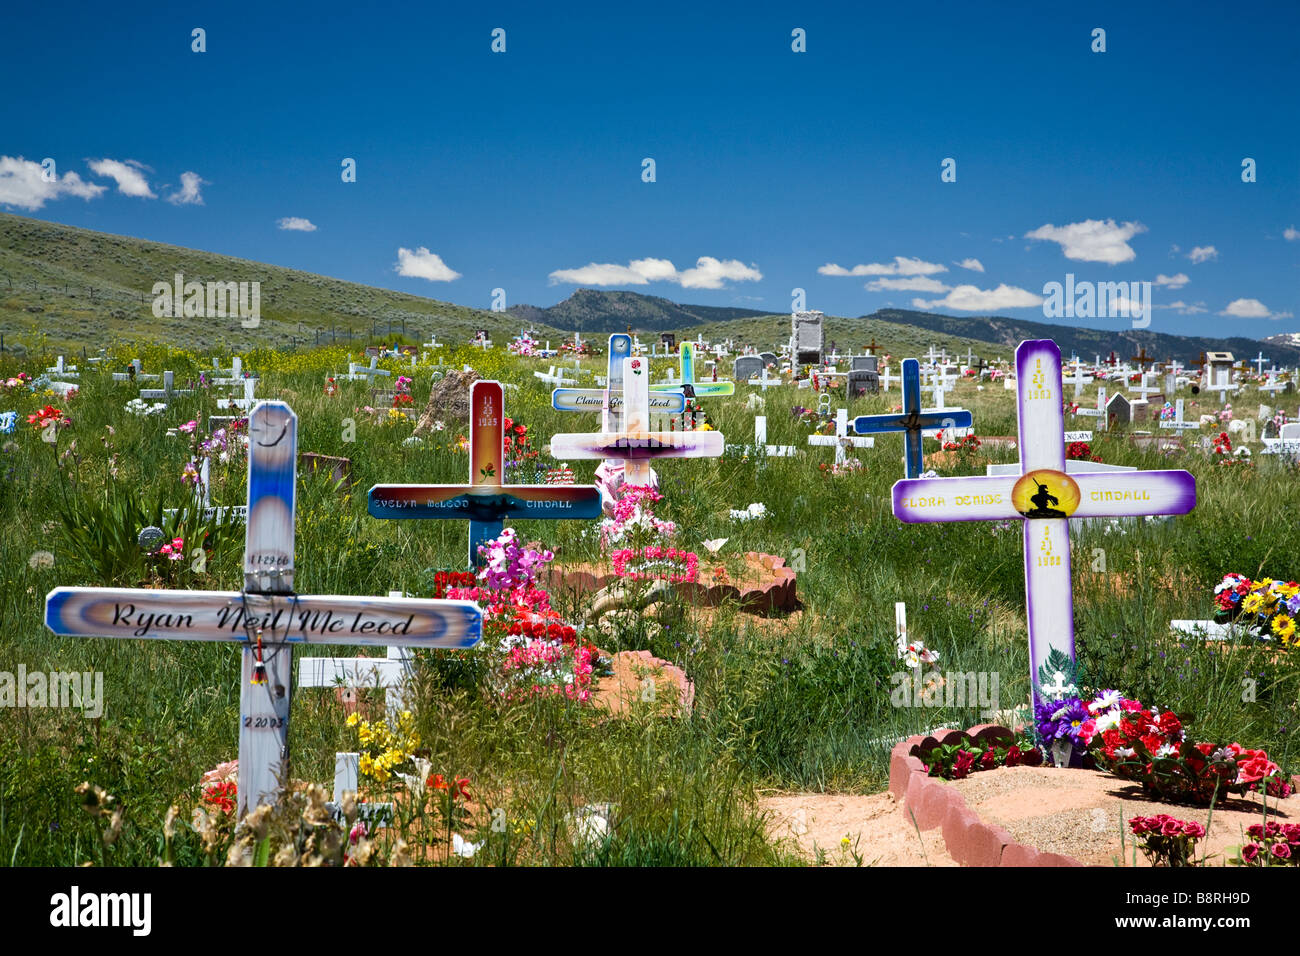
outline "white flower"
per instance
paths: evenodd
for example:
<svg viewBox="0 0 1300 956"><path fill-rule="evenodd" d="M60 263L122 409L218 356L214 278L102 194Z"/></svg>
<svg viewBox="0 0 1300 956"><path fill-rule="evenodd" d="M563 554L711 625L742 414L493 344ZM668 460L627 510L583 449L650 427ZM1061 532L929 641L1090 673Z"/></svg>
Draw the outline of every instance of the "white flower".
<svg viewBox="0 0 1300 956"><path fill-rule="evenodd" d="M35 551L29 558L28 564L30 568L35 569L48 568L53 566L55 562L54 555L47 551Z"/></svg>
<svg viewBox="0 0 1300 956"><path fill-rule="evenodd" d="M1119 690L1110 690L1103 693L1091 704L1089 709L1094 713L1103 710L1108 710L1119 705L1121 697Z"/></svg>
<svg viewBox="0 0 1300 956"><path fill-rule="evenodd" d="M465 858L472 858L475 854L484 844L483 842L476 843L472 843L465 840L458 834L453 834L452 846L453 852L458 856Z"/></svg>
<svg viewBox="0 0 1300 956"><path fill-rule="evenodd" d="M440 420L436 420L433 424L433 429L436 431L443 431L446 427L444 422Z"/></svg>
<svg viewBox="0 0 1300 956"><path fill-rule="evenodd" d="M1099 734L1111 729L1117 729L1121 721L1121 712L1117 709L1107 711L1096 718L1095 725L1095 731Z"/></svg>
<svg viewBox="0 0 1300 956"><path fill-rule="evenodd" d="M1178 751L1178 747L1174 744L1166 743L1159 748L1155 755L1157 757L1168 757L1177 755Z"/></svg>
<svg viewBox="0 0 1300 956"><path fill-rule="evenodd" d="M1117 756L1125 758L1131 757L1135 755L1135 749L1124 747L1117 747L1114 752Z"/></svg>

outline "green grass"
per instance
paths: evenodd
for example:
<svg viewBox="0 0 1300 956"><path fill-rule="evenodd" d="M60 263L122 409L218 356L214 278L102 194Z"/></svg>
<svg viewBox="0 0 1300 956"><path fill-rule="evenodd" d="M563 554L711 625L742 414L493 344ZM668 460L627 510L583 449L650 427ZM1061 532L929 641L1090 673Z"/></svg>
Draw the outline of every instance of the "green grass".
<svg viewBox="0 0 1300 956"><path fill-rule="evenodd" d="M941 654L940 670L999 673L999 706L1017 707L1028 693L1020 532L978 523L903 526L890 514L890 487L900 476L901 440L889 435L861 454L866 472L835 478L818 470L830 448L793 459L664 462L662 508L709 571L700 540L727 536L724 555L754 549L806 561L797 583L803 610L797 626L786 628L728 609L705 615L690 606L647 648L684 666L698 687L691 719L598 720L580 707L546 702L507 706L473 690L472 675L450 654L425 654L417 723L435 772L469 778L482 803L533 823L525 835L501 835L481 817L464 834L489 842L477 863L614 865L781 864L793 858L766 840L755 794L761 790L874 792L885 788L890 742L913 732L978 722L976 708L893 708L894 601L906 600L912 633ZM0 615L4 622L0 669L102 671L105 683L105 715L90 721L74 710L0 709L0 860L24 864L152 864L162 854L162 821L169 805L191 794L202 772L237 755L238 647L54 637L42 625L43 596L55 585L139 584L148 572L128 543L144 513L184 501L179 479L189 445L166 429L215 411L209 394L179 400L159 419L132 419L122 408L138 389L89 376L68 409L75 422L54 448L24 428L0 441ZM1137 452L1120 433L1093 442L1107 463L1189 468L1198 478L1198 508L1170 523L1129 526L1124 534L1094 528L1075 536L1075 610L1081 663L1092 681L1195 716L1194 733L1265 748L1287 768L1294 766L1296 665L1255 646L1209 649L1167 635L1169 619L1211 615L1211 588L1226 571L1300 577L1300 556L1290 518L1299 503L1295 475L1261 459L1255 469L1220 468L1194 449L1171 460ZM402 445L410 427L374 425L356 409L370 401L365 383L344 383L337 398L322 394L324 375L341 369L341 349L246 353L246 364L263 373L259 395L286 398L300 417L299 449L352 458L355 493L346 499L322 477L300 477L296 585L302 593L429 594L431 569L461 565L467 529L458 522L378 522L365 512L364 490L377 481L464 482L467 458L449 447L455 427L419 447ZM290 734L294 777L329 785L335 751L356 749L332 690L297 691ZM507 394L507 412L540 436L595 427L594 417L555 413L533 371L549 363L463 349L448 358L522 387ZM239 530L217 529L219 545L206 570L169 569L169 587L238 588ZM979 434L1014 434L1013 393L961 383L950 398L973 410ZM555 546L561 562L594 559L598 548L582 522L520 522L521 535ZM106 849L72 789L85 779L104 787L127 809L122 836ZM816 403L809 392L783 387L765 393L769 443L805 445L808 431L788 409ZM615 838L582 850L567 839L565 816L586 803L617 806ZM713 423L734 443L752 442L753 414L739 397L707 404ZM181 380L198 372L200 356L152 347L140 350L147 369L172 368ZM216 474L215 504L242 503L242 476ZM850 414L888 411L899 398L896 392L854 400ZM52 355L0 362L0 377L43 369ZM31 411L46 398L20 393L0 397L0 410ZM768 518L737 525L727 511L765 502ZM177 862L201 862L193 833L178 836ZM416 372L416 407L421 409L430 385L428 367ZM54 567L29 567L31 554L52 551ZM897 356L913 345L876 335ZM573 463L580 482L590 478L594 463ZM79 463L58 462L75 438ZM1100 548L1106 574L1088 572ZM313 648L298 653L351 653Z"/></svg>

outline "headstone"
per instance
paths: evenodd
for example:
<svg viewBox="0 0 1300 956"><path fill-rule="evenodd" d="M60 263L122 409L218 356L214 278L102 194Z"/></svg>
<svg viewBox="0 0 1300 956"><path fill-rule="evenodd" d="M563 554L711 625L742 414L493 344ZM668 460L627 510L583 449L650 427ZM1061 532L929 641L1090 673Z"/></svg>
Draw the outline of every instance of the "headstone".
<svg viewBox="0 0 1300 956"><path fill-rule="evenodd" d="M1131 423L1133 419L1132 403L1122 393L1117 393L1109 399L1106 408L1106 422Z"/></svg>
<svg viewBox="0 0 1300 956"><path fill-rule="evenodd" d="M747 381L759 375L765 366L763 361L758 355L743 355L737 357L733 363L733 381Z"/></svg>

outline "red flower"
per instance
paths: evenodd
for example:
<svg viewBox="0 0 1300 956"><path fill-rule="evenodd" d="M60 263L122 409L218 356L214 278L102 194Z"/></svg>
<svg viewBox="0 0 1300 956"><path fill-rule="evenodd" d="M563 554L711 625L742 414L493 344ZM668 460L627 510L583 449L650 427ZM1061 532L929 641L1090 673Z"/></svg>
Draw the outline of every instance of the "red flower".
<svg viewBox="0 0 1300 956"><path fill-rule="evenodd" d="M962 779L967 777L974 763L975 759L974 755L968 751L961 751L957 753L953 770L953 779Z"/></svg>
<svg viewBox="0 0 1300 956"><path fill-rule="evenodd" d="M1172 736L1177 733L1183 728L1181 722L1173 712L1165 712L1159 719L1158 724L1162 732Z"/></svg>
<svg viewBox="0 0 1300 956"><path fill-rule="evenodd" d="M1290 846L1285 843L1275 843L1269 847L1271 855L1279 859L1289 859L1291 856Z"/></svg>

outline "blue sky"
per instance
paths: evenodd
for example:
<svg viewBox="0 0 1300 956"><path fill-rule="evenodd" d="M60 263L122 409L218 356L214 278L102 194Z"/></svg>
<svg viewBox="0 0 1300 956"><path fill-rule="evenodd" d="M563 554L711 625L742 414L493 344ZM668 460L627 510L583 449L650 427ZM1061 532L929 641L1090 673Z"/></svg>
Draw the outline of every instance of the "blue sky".
<svg viewBox="0 0 1300 956"><path fill-rule="evenodd" d="M417 6L379 13L362 4L73 6L18 5L7 8L0 113L0 207L5 211L258 260L485 308L499 286L508 303L554 304L580 286L630 289L693 303L790 310L792 288L806 289L807 307L850 316L889 306L1042 319L1045 282L1090 281L1154 282L1152 331L1261 336L1300 329L1300 84L1293 75L1300 3L1258 4L1246 12L1217 4L1031 3L855 6L807 12L803 4L590 4L555 13L545 4ZM1077 324L1127 328L1130 319L1098 317ZM56 160L56 183L36 175L44 157ZM356 159L357 182L341 182L343 158ZM206 30L206 53L191 52L193 27ZM956 160L956 182L941 182L941 162ZM1095 27L1106 29L1106 52L1091 52ZM792 52L793 29L806 30L806 53ZM1256 161L1256 182L1241 182L1245 157ZM496 27L505 29L505 53L490 50ZM655 159L655 182L642 181L644 158Z"/></svg>

